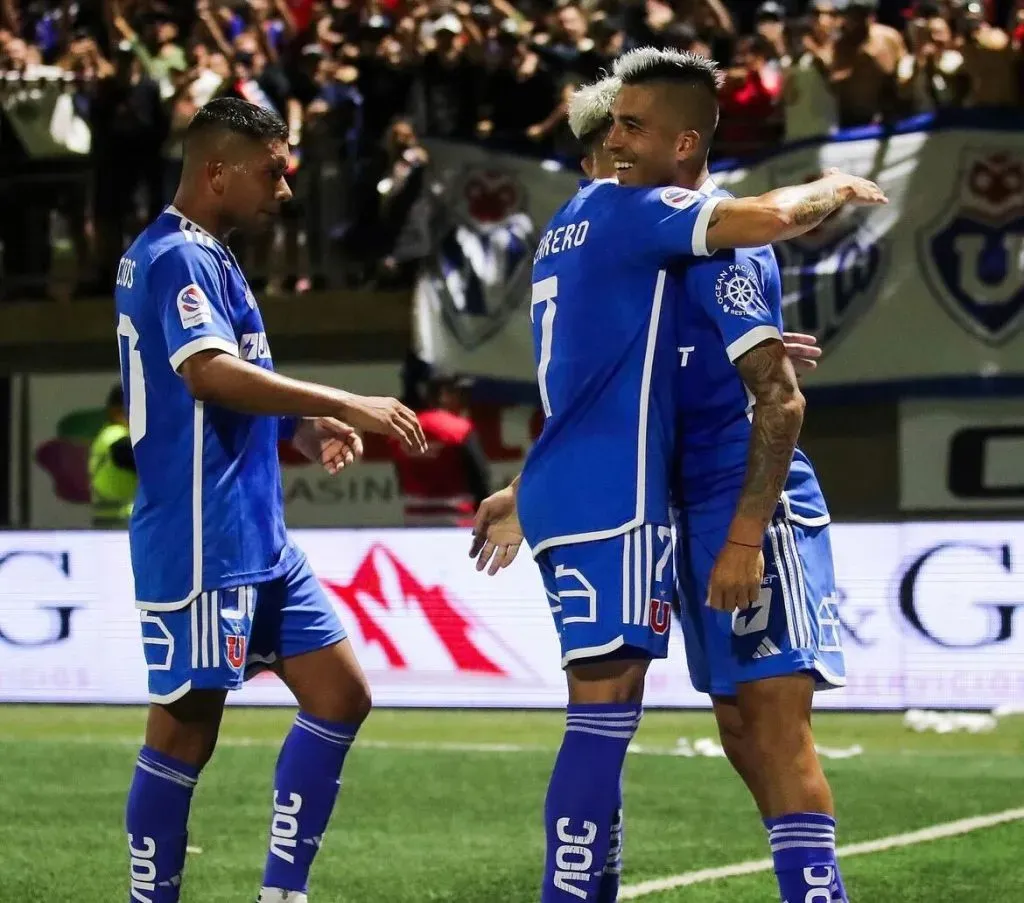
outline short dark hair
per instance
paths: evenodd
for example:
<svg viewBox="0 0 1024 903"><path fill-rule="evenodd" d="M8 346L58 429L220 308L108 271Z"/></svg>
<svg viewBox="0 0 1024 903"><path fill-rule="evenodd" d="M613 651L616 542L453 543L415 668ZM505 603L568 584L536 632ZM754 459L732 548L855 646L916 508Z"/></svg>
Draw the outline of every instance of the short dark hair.
<svg viewBox="0 0 1024 903"><path fill-rule="evenodd" d="M662 81L705 88L716 97L722 78L717 63L693 52L662 49L647 46L635 49L618 58L614 65L614 75L618 76L625 85L639 85Z"/></svg>
<svg viewBox="0 0 1024 903"><path fill-rule="evenodd" d="M237 98L224 97L212 100L198 110L187 127L184 144L186 148L196 140L218 132L238 135L257 141L285 140L288 135L288 127L282 118L275 112Z"/></svg>

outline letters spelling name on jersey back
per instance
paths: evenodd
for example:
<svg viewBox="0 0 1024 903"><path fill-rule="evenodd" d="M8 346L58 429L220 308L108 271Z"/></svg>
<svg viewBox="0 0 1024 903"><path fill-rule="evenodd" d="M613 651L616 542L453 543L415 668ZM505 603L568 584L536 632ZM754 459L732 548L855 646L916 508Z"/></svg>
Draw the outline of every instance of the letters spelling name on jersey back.
<svg viewBox="0 0 1024 903"><path fill-rule="evenodd" d="M242 415L192 399L179 372L187 358L204 351L226 352L265 369L273 369L261 314L229 249L170 207L139 235L119 264L115 296L121 372L139 478L139 490L129 533L138 607L168 610L185 604L201 592L273 579L287 568L292 557L285 530L278 453L279 424L275 418Z"/></svg>
<svg viewBox="0 0 1024 903"><path fill-rule="evenodd" d="M607 180L584 185L555 215L541 237L534 259L531 315L539 392L546 417L543 431L527 457L518 494L519 517L534 554L555 545L601 539L646 523L668 523L668 495L674 421L672 382L675 354L671 317L662 316L667 265L681 258L707 255L706 232L717 200L702 193L674 188L625 188Z"/></svg>
<svg viewBox="0 0 1024 903"><path fill-rule="evenodd" d="M685 510L693 530L716 528L732 518L746 474L753 401L735 367L735 362L762 341L782 338L782 285L778 265L771 247L719 252L709 260L691 261L673 272L672 286L677 335L677 399L679 422L679 453L672 495ZM811 527L828 523L828 510L809 459L797 448L781 502L788 516Z"/></svg>

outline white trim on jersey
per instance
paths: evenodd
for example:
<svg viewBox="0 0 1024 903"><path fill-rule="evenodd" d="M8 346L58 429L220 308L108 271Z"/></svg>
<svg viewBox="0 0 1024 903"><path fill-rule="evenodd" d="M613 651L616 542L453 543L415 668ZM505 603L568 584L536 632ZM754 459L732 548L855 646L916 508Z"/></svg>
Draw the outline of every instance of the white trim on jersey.
<svg viewBox="0 0 1024 903"><path fill-rule="evenodd" d="M794 512L791 501L784 490L781 494L781 500L787 520L801 525L806 527L815 528L829 525L831 522L830 514L819 515L812 517L806 517Z"/></svg>
<svg viewBox="0 0 1024 903"><path fill-rule="evenodd" d="M717 197L708 197L698 213L694 226L692 238L692 252L694 256L702 257L711 255L715 252L707 247L707 234L711 218L714 211L723 198Z"/></svg>
<svg viewBox="0 0 1024 903"><path fill-rule="evenodd" d="M639 412L636 497L637 501L634 517L620 526L599 531L550 537L536 545L531 551L535 559L543 550L562 545L598 541L615 537L641 526L644 522L646 509L646 463L647 439L651 384L667 272L659 269L656 282L649 325L639 400Z"/></svg>
<svg viewBox="0 0 1024 903"><path fill-rule="evenodd" d="M167 207L165 211L180 218L179 227L187 241L209 247L216 247L221 246L220 242L209 232L186 216L172 204Z"/></svg>
<svg viewBox="0 0 1024 903"><path fill-rule="evenodd" d="M194 598L202 591L203 573L203 502L202 498L204 446L204 402L196 400L194 404L193 435L192 521L193 571L192 589L189 595Z"/></svg>
<svg viewBox="0 0 1024 903"><path fill-rule="evenodd" d="M172 369L177 373L185 361L192 356L203 351L216 350L224 352L238 358L239 354L237 345L223 338L216 336L204 336L187 343L170 356L169 362Z"/></svg>
<svg viewBox="0 0 1024 903"><path fill-rule="evenodd" d="M761 325L755 327L726 347L726 351L729 361L734 363L743 355L762 342L770 340L783 341L783 336L774 325Z"/></svg>

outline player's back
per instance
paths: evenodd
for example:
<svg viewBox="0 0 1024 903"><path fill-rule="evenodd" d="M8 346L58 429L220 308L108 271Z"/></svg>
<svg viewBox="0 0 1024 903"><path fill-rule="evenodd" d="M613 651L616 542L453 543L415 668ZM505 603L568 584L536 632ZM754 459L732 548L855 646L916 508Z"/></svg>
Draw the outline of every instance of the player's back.
<svg viewBox="0 0 1024 903"><path fill-rule="evenodd" d="M674 340L670 317L663 316L667 264L683 256L706 253L706 228L714 205L705 195L680 189L631 189L601 180L588 185L558 211L541 238L534 260L531 313L540 394L546 417L543 431L527 458L518 495L518 509L526 537L535 554L547 547L608 537L646 523L668 523L668 480L674 430L671 386Z"/></svg>
<svg viewBox="0 0 1024 903"><path fill-rule="evenodd" d="M231 251L170 207L138 237L120 260L115 297L121 371L140 486L130 527L131 547L137 601L147 607L175 607L202 591L268 580L288 565L277 449L278 425L275 418L242 415L192 398L178 370L187 358L202 351L219 350L272 370L261 315Z"/></svg>
<svg viewBox="0 0 1024 903"><path fill-rule="evenodd" d="M771 246L753 249L718 252L709 260L691 261L677 271L672 282L678 353L676 375L679 449L673 495L696 529L726 522L732 517L745 480L754 402L734 364L745 353L767 339L782 337L782 284L777 262ZM781 503L789 517L810 526L828 523L828 511L810 461L798 447L795 453Z"/></svg>

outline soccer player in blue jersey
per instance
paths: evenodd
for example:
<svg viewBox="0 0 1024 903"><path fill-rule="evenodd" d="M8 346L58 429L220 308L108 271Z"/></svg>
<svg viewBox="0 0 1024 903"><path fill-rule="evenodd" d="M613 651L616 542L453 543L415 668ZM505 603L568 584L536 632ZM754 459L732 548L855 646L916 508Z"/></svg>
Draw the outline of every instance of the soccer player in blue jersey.
<svg viewBox="0 0 1024 903"><path fill-rule="evenodd" d="M810 722L814 690L844 685L845 673L835 606L836 589L828 530L829 514L811 464L797 446L805 404L783 344L780 273L771 247L721 252L708 260L688 262L676 271L669 304L676 317L678 452L673 490L682 626L691 678L695 689L711 694L724 750L754 796L768 832L782 901L847 901L835 854L835 825L832 795L815 750ZM613 73L623 82L613 106L614 124L604 144L623 183L641 185L668 177L670 170L657 167L648 137L633 126L660 90L681 99L693 86L693 69L710 65L679 54L639 50L617 59ZM728 197L709 177L703 161L695 159L684 168L676 182L712 197ZM837 185L848 177L830 175Z"/></svg>
<svg viewBox="0 0 1024 903"><path fill-rule="evenodd" d="M882 196L874 184L850 177L836 177L750 199L720 198L673 183L698 163L705 174L708 148L717 120L715 69L693 64L683 84L670 72L653 72L644 100L615 125L636 135L637 154L618 165L620 182L628 170L635 186L657 184L666 188L625 188L603 179L588 184L554 216L535 253L532 313L540 395L547 420L520 477L477 523L475 549L480 567L490 558L492 572L516 554L512 505L540 567L559 634L569 690L567 728L550 783L545 810L548 844L541 901L613 900L618 888L615 864L621 803L620 779L626 748L639 722L644 680L651 659L666 655L673 576L668 484L675 441L673 374L676 364L674 317L664 301L675 294L668 282L668 269L721 248L752 247L803 233L848 201L875 202Z"/></svg>
<svg viewBox="0 0 1024 903"><path fill-rule="evenodd" d="M184 141L183 175L173 204L145 229L121 258L116 279L117 338L139 489L130 529L130 546L152 702L126 808L132 902L173 903L179 899L191 798L201 771L214 750L227 693L259 667L272 667L295 694L300 710L276 760L269 844L260 903L305 903L308 875L334 806L345 756L370 708L370 691L336 614L302 553L290 542L285 531L277 446L283 438L334 473L362 452L356 428L398 437L419 450L425 443L415 415L393 399L364 397L275 375L259 307L225 239L233 230L256 231L269 225L290 193L284 179L288 161L287 127L276 115L236 99L219 99L200 109L189 126Z"/></svg>

